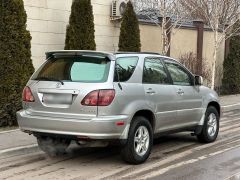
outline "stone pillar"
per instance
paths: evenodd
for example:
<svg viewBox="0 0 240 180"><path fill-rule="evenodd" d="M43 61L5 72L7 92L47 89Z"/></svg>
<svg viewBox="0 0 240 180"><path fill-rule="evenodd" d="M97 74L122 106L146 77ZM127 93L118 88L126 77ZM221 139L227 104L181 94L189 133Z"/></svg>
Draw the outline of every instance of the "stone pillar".
<svg viewBox="0 0 240 180"><path fill-rule="evenodd" d="M204 24L202 20L197 20L193 21L193 24L196 26L197 30L197 52L198 68L199 66L198 70L198 74L201 75L202 75L202 69L203 53L203 38L204 28Z"/></svg>
<svg viewBox="0 0 240 180"><path fill-rule="evenodd" d="M197 51L198 67L199 67L198 72L199 75L202 75L202 68L203 52L203 38L204 28L204 24L202 20L197 20L193 21L193 23L197 29Z"/></svg>
<svg viewBox="0 0 240 180"><path fill-rule="evenodd" d="M203 40L204 28L204 24L202 20L197 20L193 21L193 23L197 29L197 51L198 67L199 67L198 72L199 75L202 75L202 69L203 53Z"/></svg>

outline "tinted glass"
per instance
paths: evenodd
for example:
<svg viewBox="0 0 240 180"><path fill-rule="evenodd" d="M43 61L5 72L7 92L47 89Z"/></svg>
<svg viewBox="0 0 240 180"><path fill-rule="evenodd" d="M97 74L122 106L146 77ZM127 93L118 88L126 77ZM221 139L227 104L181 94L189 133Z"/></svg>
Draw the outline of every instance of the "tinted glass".
<svg viewBox="0 0 240 180"><path fill-rule="evenodd" d="M87 57L65 57L63 58L51 59L47 61L43 67L36 72L32 79L39 80L56 80L80 82L103 82L107 81L109 70L110 64L110 60L109 60L105 58Z"/></svg>
<svg viewBox="0 0 240 180"><path fill-rule="evenodd" d="M162 63L161 63L160 59L156 58L146 58L145 61L143 73L143 83L158 84L167 84L169 83L167 74Z"/></svg>
<svg viewBox="0 0 240 180"><path fill-rule="evenodd" d="M173 84L176 85L188 86L191 85L191 81L188 73L180 66L176 64L166 62L166 65L173 81Z"/></svg>
<svg viewBox="0 0 240 180"><path fill-rule="evenodd" d="M121 57L116 60L116 64L115 73L114 81L117 82L119 81L122 82L128 81L132 75L136 67L138 61L138 57Z"/></svg>

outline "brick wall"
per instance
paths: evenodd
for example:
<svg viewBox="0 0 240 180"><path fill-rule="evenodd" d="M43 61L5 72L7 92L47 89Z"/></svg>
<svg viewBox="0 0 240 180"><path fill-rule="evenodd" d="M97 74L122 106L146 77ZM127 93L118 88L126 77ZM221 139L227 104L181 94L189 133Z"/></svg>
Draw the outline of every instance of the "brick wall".
<svg viewBox="0 0 240 180"><path fill-rule="evenodd" d="M71 6L71 0L24 0L25 8L28 16L27 23L27 29L30 30L32 38L32 55L33 63L35 68L40 66L44 62L45 56L45 52L50 50L63 49L64 47L65 35L66 27L69 18Z"/></svg>

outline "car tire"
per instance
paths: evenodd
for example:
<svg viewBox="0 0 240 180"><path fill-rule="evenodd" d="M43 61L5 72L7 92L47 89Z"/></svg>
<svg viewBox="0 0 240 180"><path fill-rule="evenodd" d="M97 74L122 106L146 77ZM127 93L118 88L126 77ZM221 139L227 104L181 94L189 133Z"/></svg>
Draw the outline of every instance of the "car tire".
<svg viewBox="0 0 240 180"><path fill-rule="evenodd" d="M198 140L203 143L210 143L215 141L218 135L219 131L219 121L220 117L218 112L216 108L212 106L211 106L207 108L205 115L205 119L203 127L201 133L198 135L197 136Z"/></svg>
<svg viewBox="0 0 240 180"><path fill-rule="evenodd" d="M126 143L122 148L121 153L122 159L126 162L132 164L139 164L145 162L148 158L151 152L152 147L153 143L153 132L152 127L150 123L146 118L141 116L136 116L138 117L134 117L129 130L128 139Z"/></svg>
<svg viewBox="0 0 240 180"><path fill-rule="evenodd" d="M50 156L55 156L62 155L66 153L66 150L70 144L71 141L66 139L55 138L47 137L37 137L37 140L39 148Z"/></svg>

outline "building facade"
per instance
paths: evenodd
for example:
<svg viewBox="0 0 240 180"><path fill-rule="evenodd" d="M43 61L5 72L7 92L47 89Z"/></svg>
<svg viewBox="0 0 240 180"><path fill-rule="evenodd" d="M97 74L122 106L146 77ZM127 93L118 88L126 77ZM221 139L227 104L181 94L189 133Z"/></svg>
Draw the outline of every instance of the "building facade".
<svg viewBox="0 0 240 180"><path fill-rule="evenodd" d="M72 0L24 0L25 9L28 16L27 23L27 27L32 36L32 55L33 63L35 68L39 67L44 61L46 51L55 50L60 50L64 48L66 27L67 26L71 9ZM178 58L183 55L191 52L199 55L210 65L212 64L213 56L214 40L213 32L209 29L205 27L199 29L199 24L193 22L192 24L173 29L171 35L170 57ZM113 52L118 50L118 42L120 31L120 21L110 21L112 0L92 0L94 18L95 28L95 37L97 50L102 51L111 51ZM161 43L161 28L146 20L140 20L140 26L142 51L159 52L162 50ZM220 75L224 58L225 46L225 42L223 42L218 53L218 59L217 64L218 72Z"/></svg>

